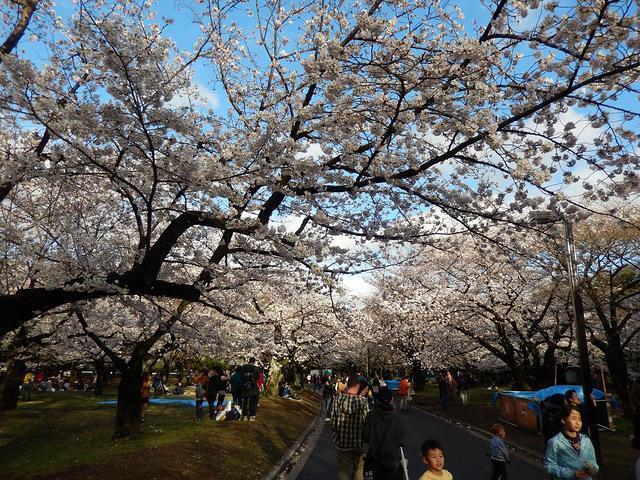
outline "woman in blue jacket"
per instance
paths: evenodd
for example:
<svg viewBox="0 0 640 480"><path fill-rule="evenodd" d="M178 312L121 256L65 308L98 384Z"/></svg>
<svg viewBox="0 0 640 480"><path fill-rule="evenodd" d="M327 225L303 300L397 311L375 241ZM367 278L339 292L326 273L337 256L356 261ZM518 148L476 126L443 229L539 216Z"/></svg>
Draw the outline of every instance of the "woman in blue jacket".
<svg viewBox="0 0 640 480"><path fill-rule="evenodd" d="M582 426L582 419L579 411L574 405L563 408L561 419L562 431L550 439L547 445L544 464L547 471L557 480L581 479L590 480L599 470L593 446L589 438L585 435L579 433Z"/></svg>

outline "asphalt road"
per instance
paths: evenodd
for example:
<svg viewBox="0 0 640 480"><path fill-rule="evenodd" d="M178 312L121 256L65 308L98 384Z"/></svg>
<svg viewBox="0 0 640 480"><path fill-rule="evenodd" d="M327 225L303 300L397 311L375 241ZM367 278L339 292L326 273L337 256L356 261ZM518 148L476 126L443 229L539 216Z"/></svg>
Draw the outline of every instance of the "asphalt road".
<svg viewBox="0 0 640 480"><path fill-rule="evenodd" d="M445 459L445 468L451 472L455 480L488 480L491 476L491 466L486 454L488 450L488 441L465 429L414 408L409 412L398 412L407 422L407 437L404 450L409 463L409 479L417 480L425 470L420 453L420 446L426 438L436 438L443 444ZM335 449L331 439L331 428L329 422L324 422L315 434L317 441L304 464L294 468L287 480L328 480L335 479L337 469ZM512 462L508 467L509 480L545 480L549 478L545 473L541 466L512 454ZM305 460L303 455L301 462Z"/></svg>

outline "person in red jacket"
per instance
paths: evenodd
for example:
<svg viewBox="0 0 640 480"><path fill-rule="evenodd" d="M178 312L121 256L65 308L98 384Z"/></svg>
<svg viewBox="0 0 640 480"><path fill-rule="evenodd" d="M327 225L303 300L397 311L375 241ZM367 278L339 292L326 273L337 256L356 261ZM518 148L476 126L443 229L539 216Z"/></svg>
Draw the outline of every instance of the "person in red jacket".
<svg viewBox="0 0 640 480"><path fill-rule="evenodd" d="M264 375L262 371L263 370L260 370L259 375L257 382L257 385L259 392L263 392L264 390Z"/></svg>
<svg viewBox="0 0 640 480"><path fill-rule="evenodd" d="M405 375L399 383L399 389L398 393L400 400L400 410L410 410L408 399L410 390L410 383Z"/></svg>

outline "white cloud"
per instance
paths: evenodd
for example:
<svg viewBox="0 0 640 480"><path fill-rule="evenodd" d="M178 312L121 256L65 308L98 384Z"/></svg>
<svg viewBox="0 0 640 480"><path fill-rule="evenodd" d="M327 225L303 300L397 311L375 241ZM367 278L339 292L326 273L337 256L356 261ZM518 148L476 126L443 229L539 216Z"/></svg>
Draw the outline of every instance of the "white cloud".
<svg viewBox="0 0 640 480"><path fill-rule="evenodd" d="M273 224L275 225L284 226L288 233L292 233L296 231L300 226L304 218L303 216L295 215L289 215L278 219L274 219Z"/></svg>
<svg viewBox="0 0 640 480"><path fill-rule="evenodd" d="M358 297L364 297L371 294L375 291L375 287L367 281L367 277L363 274L356 275L346 275L341 278L341 283L347 293L353 296Z"/></svg>
<svg viewBox="0 0 640 480"><path fill-rule="evenodd" d="M351 236L345 235L337 235L332 237L332 241L331 242L333 246L350 250L357 248L356 238Z"/></svg>
<svg viewBox="0 0 640 480"><path fill-rule="evenodd" d="M217 94L202 84L196 82L193 86L193 91L189 94L179 94L174 96L168 103L170 106L178 108L188 106L209 108L214 110L218 108L220 104L220 100Z"/></svg>

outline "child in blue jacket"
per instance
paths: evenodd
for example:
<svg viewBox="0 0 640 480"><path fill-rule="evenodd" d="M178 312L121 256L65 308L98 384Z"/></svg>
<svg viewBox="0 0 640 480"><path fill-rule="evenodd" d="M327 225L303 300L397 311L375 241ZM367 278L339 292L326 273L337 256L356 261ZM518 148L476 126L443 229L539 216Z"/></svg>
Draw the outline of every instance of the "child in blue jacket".
<svg viewBox="0 0 640 480"><path fill-rule="evenodd" d="M507 480L506 464L510 462L510 457L508 449L504 440L506 436L506 429L502 424L496 423L490 428L493 435L490 441L490 446L489 455L492 465L492 473L491 480Z"/></svg>
<svg viewBox="0 0 640 480"><path fill-rule="evenodd" d="M561 414L562 431L548 441L545 456L544 466L554 479L560 480L579 479L589 480L598 472L599 467L596 461L594 448L589 438L585 435L578 433L582 427L581 414L575 406L563 407Z"/></svg>

